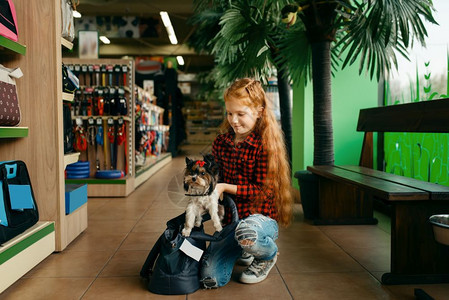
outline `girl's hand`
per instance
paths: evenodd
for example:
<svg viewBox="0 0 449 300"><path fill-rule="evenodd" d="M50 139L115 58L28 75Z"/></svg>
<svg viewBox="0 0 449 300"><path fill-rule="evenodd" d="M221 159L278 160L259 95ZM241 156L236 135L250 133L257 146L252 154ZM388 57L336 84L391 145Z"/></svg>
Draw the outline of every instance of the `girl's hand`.
<svg viewBox="0 0 449 300"><path fill-rule="evenodd" d="M216 186L215 190L216 190L219 196L220 199L222 195L222 194L225 190L225 184L223 183L218 183Z"/></svg>
<svg viewBox="0 0 449 300"><path fill-rule="evenodd" d="M221 198L221 196L224 192L234 195L237 193L237 185L230 184L226 183L218 183L215 188L219 195Z"/></svg>

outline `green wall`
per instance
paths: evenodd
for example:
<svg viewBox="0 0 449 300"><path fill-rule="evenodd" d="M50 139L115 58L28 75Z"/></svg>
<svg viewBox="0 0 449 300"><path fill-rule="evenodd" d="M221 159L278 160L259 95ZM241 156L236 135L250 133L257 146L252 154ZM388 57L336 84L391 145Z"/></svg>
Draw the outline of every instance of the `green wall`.
<svg viewBox="0 0 449 300"><path fill-rule="evenodd" d="M358 65L353 65L335 74L332 83L332 102L334 134L335 164L359 164L361 147L363 140L363 133L356 131L359 109L378 106L378 85L376 80L371 81L368 77L358 74ZM302 82L293 88L293 128L292 132L293 154L292 170L293 174L297 171L306 169L308 166L313 164L313 100L312 83L308 82L305 86ZM296 179L293 184L298 187Z"/></svg>

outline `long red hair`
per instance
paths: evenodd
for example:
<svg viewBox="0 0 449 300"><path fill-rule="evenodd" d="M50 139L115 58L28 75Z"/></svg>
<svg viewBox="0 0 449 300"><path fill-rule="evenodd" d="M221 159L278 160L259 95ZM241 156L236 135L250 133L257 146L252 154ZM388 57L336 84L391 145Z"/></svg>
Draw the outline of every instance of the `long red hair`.
<svg viewBox="0 0 449 300"><path fill-rule="evenodd" d="M256 123L254 130L261 136L263 148L267 155L268 167L266 180L263 188L273 195L275 201L278 223L283 226L287 226L291 223L293 198L291 180L291 172L287 157L287 153L284 139L284 135L275 117L273 110L273 106L270 100L266 95L260 81L255 80L248 78L243 78L235 81L232 85L228 87L224 93L224 98L225 102L231 99L241 101L241 104L251 108L256 109L263 107L260 117ZM228 121L226 120L222 124L221 131L226 132L232 129ZM258 201L264 201L262 196L260 199L256 199L256 206Z"/></svg>

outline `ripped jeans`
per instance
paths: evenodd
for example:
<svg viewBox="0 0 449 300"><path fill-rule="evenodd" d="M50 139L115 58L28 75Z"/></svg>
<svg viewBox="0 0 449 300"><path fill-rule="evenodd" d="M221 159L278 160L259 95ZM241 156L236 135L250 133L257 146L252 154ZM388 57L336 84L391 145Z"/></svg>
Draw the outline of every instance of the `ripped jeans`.
<svg viewBox="0 0 449 300"><path fill-rule="evenodd" d="M278 225L276 221L270 218L260 214L254 214L240 221L235 230L234 234L229 234L226 238L219 242L212 242L208 250L202 259L202 264L200 278L202 280L207 278L212 279L216 282L216 287L220 287L225 285L230 281L233 268L236 261L241 256L243 251L254 256L256 258L263 260L272 260L277 253L278 249L275 241L278 237Z"/></svg>

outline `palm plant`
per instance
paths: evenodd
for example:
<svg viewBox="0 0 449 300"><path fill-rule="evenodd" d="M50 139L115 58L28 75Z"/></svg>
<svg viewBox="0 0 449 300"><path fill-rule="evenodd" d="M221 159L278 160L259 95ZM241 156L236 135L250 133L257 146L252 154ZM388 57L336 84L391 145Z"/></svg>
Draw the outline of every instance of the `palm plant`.
<svg viewBox="0 0 449 300"><path fill-rule="evenodd" d="M396 53L407 57L407 48L412 45L414 39L424 45L427 34L423 20L437 24L432 15L432 0L409 0L405 1L391 0L308 0L287 6L282 10L285 21L293 24L297 14L300 21L291 28L298 26L298 34L296 39L290 35L280 47L289 50L290 56L282 56L279 65L288 67L293 65L301 75L310 76L311 69L313 88L314 153L313 165L332 165L334 161L333 136L331 97L331 82L332 66L336 67L339 62L338 58L343 58L342 68L360 59L359 71L360 75L365 69L373 77L387 76L394 65L397 69ZM299 47L305 47L311 51L311 60L305 61L295 55Z"/></svg>
<svg viewBox="0 0 449 300"><path fill-rule="evenodd" d="M227 1L218 1L196 0L195 14L191 19L192 23L197 25L197 30L190 40L190 45L201 51L205 50L215 55L216 61L216 66L212 73L214 79L221 88L226 86L237 78L246 77L252 77L267 83L266 79L274 75L277 76L281 115L281 124L285 137L287 151L291 159L291 101L288 71L276 66L276 58L279 54L278 42L285 29L281 22L281 9L289 2L285 1L273 1L261 0L247 1L243 0ZM273 70L278 69L277 74Z"/></svg>
<svg viewBox="0 0 449 300"><path fill-rule="evenodd" d="M331 91L332 69L343 68L360 59L359 74L366 70L372 78L386 76L392 67L397 65L396 54L407 56L407 49L415 39L423 45L427 34L423 20L436 23L432 15L432 0L311 0L299 1L292 5L286 5L287 1L259 0L248 1L242 0L196 0L196 24L202 24L196 34L206 41L206 49L215 55L217 64L214 72L216 81L224 85L239 77L250 76L262 79L271 75L274 66L277 70L282 125L290 152L291 110L288 88L290 78L295 83L299 83L302 77L313 82L314 165L332 165L334 161ZM281 25L280 16L290 23L288 29ZM206 28L214 28L213 32Z"/></svg>

